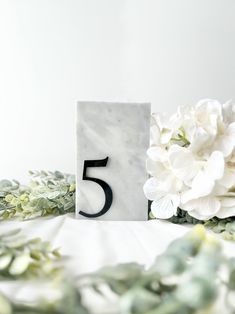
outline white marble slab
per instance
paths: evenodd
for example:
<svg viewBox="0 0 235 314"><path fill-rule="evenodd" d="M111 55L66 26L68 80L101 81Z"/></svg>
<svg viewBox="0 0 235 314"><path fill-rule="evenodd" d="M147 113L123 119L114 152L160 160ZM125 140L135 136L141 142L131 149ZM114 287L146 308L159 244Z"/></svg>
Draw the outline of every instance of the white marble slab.
<svg viewBox="0 0 235 314"><path fill-rule="evenodd" d="M147 178L147 174L145 169L146 151L149 145L150 113L150 104L146 103L116 103L94 102L79 102L77 106L77 187L76 214L77 218L87 218L94 219L93 214L97 220L147 220L148 215L147 202L143 192L143 186ZM88 167L84 174L84 162L90 160L103 160L103 164L107 162L106 166L94 167ZM83 180L83 175L103 180L111 189L103 188L94 181ZM105 209L101 211L106 203ZM107 194L105 198L105 189Z"/></svg>

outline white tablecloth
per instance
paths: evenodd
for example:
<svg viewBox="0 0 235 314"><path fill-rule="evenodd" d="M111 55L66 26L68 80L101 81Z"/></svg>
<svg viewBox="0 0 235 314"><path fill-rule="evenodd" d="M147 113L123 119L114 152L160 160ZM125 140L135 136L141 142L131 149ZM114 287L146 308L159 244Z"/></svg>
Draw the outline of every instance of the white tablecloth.
<svg viewBox="0 0 235 314"><path fill-rule="evenodd" d="M118 263L135 262L143 264L147 267L152 264L156 256L164 251L171 241L185 234L191 227L186 225L177 225L163 221L153 220L144 222L114 221L77 220L71 215L65 215L52 218L45 218L22 222L8 221L0 223L0 233L16 228L22 228L22 232L30 238L35 237L41 237L43 240L50 241L54 247L59 247L62 254L67 257L65 262L70 272L76 275L95 271L101 267L108 265L114 265ZM222 240L225 254L229 256L235 256L235 244ZM23 286L17 288L14 292L14 298L21 297ZM0 289L8 294L12 294L5 284L0 284Z"/></svg>
<svg viewBox="0 0 235 314"><path fill-rule="evenodd" d="M153 262L156 255L161 253L172 240L184 234L190 228L185 226L180 226L154 220L145 222L113 221L77 220L71 215L65 215L52 218L46 218L20 222L12 221L0 223L0 233L16 228L22 228L22 232L29 237L41 237L43 240L50 241L54 247L59 247L62 254L70 258L71 262L71 270L77 274L94 271L103 266L135 261L148 266Z"/></svg>

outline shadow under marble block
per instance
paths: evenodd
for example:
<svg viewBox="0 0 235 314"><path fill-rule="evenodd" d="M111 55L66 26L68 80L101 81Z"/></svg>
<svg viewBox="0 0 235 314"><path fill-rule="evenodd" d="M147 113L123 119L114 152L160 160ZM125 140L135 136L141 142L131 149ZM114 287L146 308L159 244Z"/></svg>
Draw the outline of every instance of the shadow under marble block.
<svg viewBox="0 0 235 314"><path fill-rule="evenodd" d="M143 185L147 179L147 175L145 167L146 157L146 151L149 146L150 118L151 111L149 103L118 103L96 102L78 102L77 107L77 174L76 217L79 218L106 220L147 220L148 214L148 202L143 193Z"/></svg>

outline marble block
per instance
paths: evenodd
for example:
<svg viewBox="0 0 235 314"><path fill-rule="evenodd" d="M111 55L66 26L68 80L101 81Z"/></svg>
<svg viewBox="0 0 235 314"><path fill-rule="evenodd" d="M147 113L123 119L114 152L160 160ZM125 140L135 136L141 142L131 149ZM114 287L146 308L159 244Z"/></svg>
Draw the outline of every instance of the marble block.
<svg viewBox="0 0 235 314"><path fill-rule="evenodd" d="M146 151L149 146L150 118L150 103L117 103L95 102L78 102L77 109L77 184L76 207L76 217L80 218L104 220L147 220L148 214L148 202L143 193L143 186L147 178L145 166L146 160Z"/></svg>

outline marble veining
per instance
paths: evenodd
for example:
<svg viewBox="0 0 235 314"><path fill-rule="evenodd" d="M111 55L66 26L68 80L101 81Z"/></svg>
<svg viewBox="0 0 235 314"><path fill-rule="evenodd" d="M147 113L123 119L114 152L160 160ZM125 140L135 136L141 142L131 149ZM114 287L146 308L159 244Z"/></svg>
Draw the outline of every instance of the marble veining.
<svg viewBox="0 0 235 314"><path fill-rule="evenodd" d="M113 201L112 205L105 215L95 219L104 220L147 220L147 200L144 195L143 190L143 186L147 178L147 174L145 169L146 151L149 145L150 113L150 104L146 103L117 103L95 102L78 102L77 109L77 181L76 214L77 218L85 218L79 214L80 210L93 214L99 212L103 206L105 199L103 190L97 183L89 181L82 180L84 160L94 160L103 159L109 157L107 167L87 168L87 176L98 178L103 180L112 187L113 197Z"/></svg>

